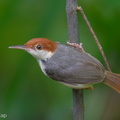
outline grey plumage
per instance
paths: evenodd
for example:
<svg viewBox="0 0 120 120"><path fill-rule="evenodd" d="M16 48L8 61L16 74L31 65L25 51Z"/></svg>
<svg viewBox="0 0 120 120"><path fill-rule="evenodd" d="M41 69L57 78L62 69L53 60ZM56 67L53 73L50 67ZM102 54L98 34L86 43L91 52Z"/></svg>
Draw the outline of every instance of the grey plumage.
<svg viewBox="0 0 120 120"><path fill-rule="evenodd" d="M51 58L46 61L42 61L42 63L45 67L45 71L48 76L53 79L57 81L58 81L69 84L89 84L101 82L104 80L105 74L104 75L105 70L103 66L101 64L97 59L93 57L89 54L79 49L68 45L60 44L59 43L58 48L55 52L55 53Z"/></svg>

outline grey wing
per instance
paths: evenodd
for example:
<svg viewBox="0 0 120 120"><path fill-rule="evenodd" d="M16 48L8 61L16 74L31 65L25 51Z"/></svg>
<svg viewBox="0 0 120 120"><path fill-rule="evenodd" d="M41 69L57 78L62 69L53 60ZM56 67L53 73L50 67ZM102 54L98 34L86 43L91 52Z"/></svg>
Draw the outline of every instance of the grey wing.
<svg viewBox="0 0 120 120"><path fill-rule="evenodd" d="M104 70L104 68L98 60L93 57L89 54L80 50L70 46L60 45L58 49L54 55L45 63L43 63L47 66L45 70L48 76L53 79L59 81L64 82L69 84L73 84L77 83L82 84L91 83L95 83L103 81L104 77L105 68Z"/></svg>
<svg viewBox="0 0 120 120"><path fill-rule="evenodd" d="M63 82L70 84L75 84L77 83L82 84L91 83L95 83L103 81L104 77L104 70L100 67L99 66L99 65L92 63L80 61L73 62L75 60L72 60L72 62L68 64L66 65L62 65L64 66L60 65L59 67L59 71L57 72L58 74L57 73L58 78L61 78L57 80Z"/></svg>

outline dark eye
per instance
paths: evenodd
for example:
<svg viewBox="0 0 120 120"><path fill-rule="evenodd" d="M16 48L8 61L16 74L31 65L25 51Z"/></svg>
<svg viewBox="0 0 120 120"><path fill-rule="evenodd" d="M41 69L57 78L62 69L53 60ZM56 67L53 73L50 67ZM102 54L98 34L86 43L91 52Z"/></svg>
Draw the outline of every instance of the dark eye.
<svg viewBox="0 0 120 120"><path fill-rule="evenodd" d="M36 47L39 51L40 50L42 49L41 45L37 45Z"/></svg>

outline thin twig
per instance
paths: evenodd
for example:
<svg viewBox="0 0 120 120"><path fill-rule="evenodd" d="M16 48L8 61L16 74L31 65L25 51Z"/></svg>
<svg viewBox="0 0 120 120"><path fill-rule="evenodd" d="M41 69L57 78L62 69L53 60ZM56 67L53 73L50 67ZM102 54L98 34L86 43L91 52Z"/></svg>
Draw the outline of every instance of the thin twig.
<svg viewBox="0 0 120 120"><path fill-rule="evenodd" d="M78 5L77 2L77 0L66 0L66 11L67 15L68 29L69 42L72 43L79 43L79 39L78 24L78 18L76 9ZM77 90L73 89L73 108L74 116L74 120L83 120L84 118L84 112L83 97L83 90Z"/></svg>
<svg viewBox="0 0 120 120"><path fill-rule="evenodd" d="M81 13L90 31L99 49L103 57L105 63L108 70L111 71L110 67L105 54L99 41L92 27L85 14L82 8L83 7L77 7L77 11L78 9Z"/></svg>

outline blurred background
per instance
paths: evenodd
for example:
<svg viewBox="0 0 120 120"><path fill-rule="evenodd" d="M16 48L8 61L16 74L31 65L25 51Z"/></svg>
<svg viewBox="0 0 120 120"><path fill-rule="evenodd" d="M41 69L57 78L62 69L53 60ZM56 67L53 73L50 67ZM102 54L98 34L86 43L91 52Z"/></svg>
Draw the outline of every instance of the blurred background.
<svg viewBox="0 0 120 120"><path fill-rule="evenodd" d="M0 120L62 120L73 120L72 105L72 90L69 88L46 77L41 71L38 64L34 58L23 50L8 49L8 46L17 45L21 45L25 43L30 39L40 37L48 38L54 41L58 41L65 44L68 39L67 25L66 18L66 1L64 0L0 0ZM102 45L107 57L113 72L120 73L120 7L120 0L79 0L78 2L83 8L90 22ZM120 95L107 86L102 83L94 86L94 90L84 90L85 116L85 120L120 120ZM83 44L84 49L91 54L101 61L104 65L103 59L95 43L93 38L88 29L81 15L79 13L79 24L80 40ZM6 113L7 117L5 119L1 116Z"/></svg>

